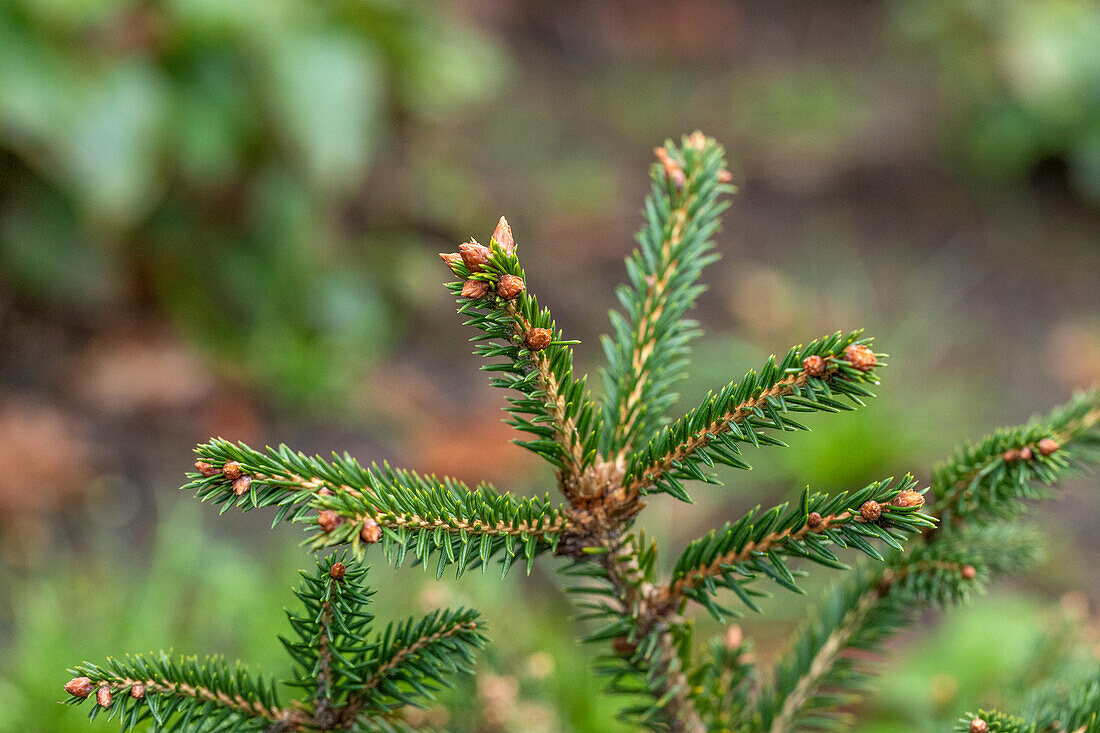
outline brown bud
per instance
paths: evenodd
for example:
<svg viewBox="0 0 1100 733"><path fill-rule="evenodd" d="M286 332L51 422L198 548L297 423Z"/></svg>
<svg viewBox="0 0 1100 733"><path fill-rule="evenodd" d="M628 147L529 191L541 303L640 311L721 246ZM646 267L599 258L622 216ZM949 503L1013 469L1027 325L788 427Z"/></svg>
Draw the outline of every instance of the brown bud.
<svg viewBox="0 0 1100 733"><path fill-rule="evenodd" d="M510 226L505 217L502 216L499 221L493 233L492 238L501 248L505 253L510 254L514 253L515 248L515 244Z"/></svg>
<svg viewBox="0 0 1100 733"><path fill-rule="evenodd" d="M717 177L718 181L724 183L728 183L732 181L732 175L730 171L723 169L718 172Z"/></svg>
<svg viewBox="0 0 1100 733"><path fill-rule="evenodd" d="M525 282L519 277L511 274L502 276L497 284L497 293L503 298L507 300L511 300L519 296L525 289Z"/></svg>
<svg viewBox="0 0 1100 733"><path fill-rule="evenodd" d="M740 647L743 641L743 633L740 627L736 624L732 624L726 629L724 641L726 649L731 651Z"/></svg>
<svg viewBox="0 0 1100 733"><path fill-rule="evenodd" d="M470 272L478 272L488 263L491 253L489 248L474 242L460 244L459 249L460 255Z"/></svg>
<svg viewBox="0 0 1100 733"><path fill-rule="evenodd" d="M1043 438L1038 442L1037 446L1040 453L1044 456L1049 456L1058 450L1061 446L1059 442L1050 438Z"/></svg>
<svg viewBox="0 0 1100 733"><path fill-rule="evenodd" d="M820 377L825 374L826 366L824 359L817 355L813 355L806 357L803 361L803 369L808 376L815 377Z"/></svg>
<svg viewBox="0 0 1100 733"><path fill-rule="evenodd" d="M961 573L962 577L967 580L972 580L975 578L977 573L975 568L971 565L967 565L962 568Z"/></svg>
<svg viewBox="0 0 1100 733"><path fill-rule="evenodd" d="M458 275L458 271L457 268L459 264L463 262L463 257L458 253L439 253L440 258L445 262L452 273Z"/></svg>
<svg viewBox="0 0 1100 733"><path fill-rule="evenodd" d="M1029 446L1025 446L1020 449L1019 455L1021 460L1025 461L1029 461L1033 459L1034 455L1032 450Z"/></svg>
<svg viewBox="0 0 1100 733"><path fill-rule="evenodd" d="M242 468L238 461L228 461L222 467L222 472L225 477L231 480L235 480L242 475Z"/></svg>
<svg viewBox="0 0 1100 733"><path fill-rule="evenodd" d="M860 509L860 514L864 521L869 522L875 522L881 517L882 511L882 507L877 501L869 500L862 505Z"/></svg>
<svg viewBox="0 0 1100 733"><path fill-rule="evenodd" d="M326 487L322 487L318 489L317 494L320 496L333 496L334 492L330 488Z"/></svg>
<svg viewBox="0 0 1100 733"><path fill-rule="evenodd" d="M207 462L199 460L195 462L195 468L203 477L210 477L216 475L219 470L215 468Z"/></svg>
<svg viewBox="0 0 1100 733"><path fill-rule="evenodd" d="M525 343L530 350L535 351L543 350L549 346L552 340L552 335L549 329L541 328L532 328L527 333L525 337Z"/></svg>
<svg viewBox="0 0 1100 733"><path fill-rule="evenodd" d="M975 718L970 722L969 729L970 733L988 733L988 725L982 718Z"/></svg>
<svg viewBox="0 0 1100 733"><path fill-rule="evenodd" d="M140 683L135 683L131 688L129 693L132 698L139 699L143 698L145 694L145 686Z"/></svg>
<svg viewBox="0 0 1100 733"><path fill-rule="evenodd" d="M325 533L330 533L342 524L343 520L336 511L329 510L322 510L318 512L318 524Z"/></svg>
<svg viewBox="0 0 1100 733"><path fill-rule="evenodd" d="M371 544L379 542L382 536L382 531L379 525L373 520L368 518L364 520L360 533L360 538L364 543Z"/></svg>
<svg viewBox="0 0 1100 733"><path fill-rule="evenodd" d="M1014 462L1020 459L1020 452L1015 449L1010 449L1005 451L1002 457L1005 462Z"/></svg>
<svg viewBox="0 0 1100 733"><path fill-rule="evenodd" d="M612 640L612 647L617 654L624 656L633 655L637 649L637 644L624 637L617 637Z"/></svg>
<svg viewBox="0 0 1100 733"><path fill-rule="evenodd" d="M330 576L333 580L340 581L345 577L346 571L346 567L344 563L340 562L334 562L330 568Z"/></svg>
<svg viewBox="0 0 1100 733"><path fill-rule="evenodd" d="M101 686L96 691L96 701L99 706L105 708L110 707L112 700L112 695L110 689L106 686Z"/></svg>
<svg viewBox="0 0 1100 733"><path fill-rule="evenodd" d="M865 372L871 371L878 363L875 355L868 346L852 344L845 349L845 357L852 367Z"/></svg>
<svg viewBox="0 0 1100 733"><path fill-rule="evenodd" d="M251 486L252 478L246 475L242 475L235 480L232 485L233 491L237 496L241 496L249 491Z"/></svg>
<svg viewBox="0 0 1100 733"><path fill-rule="evenodd" d="M654 148L654 152L664 169L666 176L673 184L678 189L683 187L686 181L686 177L681 167L670 155L664 147Z"/></svg>
<svg viewBox="0 0 1100 733"><path fill-rule="evenodd" d="M697 130L689 135L688 137L686 146L694 149L701 152L704 148L706 143L706 137L702 132Z"/></svg>
<svg viewBox="0 0 1100 733"><path fill-rule="evenodd" d="M816 529L822 525L823 519L821 514L817 512L812 512L807 516L806 526L812 530Z"/></svg>
<svg viewBox="0 0 1100 733"><path fill-rule="evenodd" d="M64 685L65 691L71 695L82 699L86 698L91 694L94 689L92 683L88 677L78 677L72 679Z"/></svg>
<svg viewBox="0 0 1100 733"><path fill-rule="evenodd" d="M922 507L925 502L924 496L920 493L911 489L907 489L900 492L891 502L894 506L905 508L906 507Z"/></svg>
<svg viewBox="0 0 1100 733"><path fill-rule="evenodd" d="M464 282L460 294L464 297L474 299L479 299L485 297L489 291L489 282L482 280L469 279Z"/></svg>

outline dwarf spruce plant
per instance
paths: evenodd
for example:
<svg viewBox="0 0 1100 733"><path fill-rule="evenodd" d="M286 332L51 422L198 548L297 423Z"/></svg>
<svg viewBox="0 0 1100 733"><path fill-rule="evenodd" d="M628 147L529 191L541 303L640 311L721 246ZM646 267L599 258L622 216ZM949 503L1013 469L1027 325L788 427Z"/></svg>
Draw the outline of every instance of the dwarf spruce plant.
<svg viewBox="0 0 1100 733"><path fill-rule="evenodd" d="M372 552L397 565L410 558L441 575L496 565L503 577L517 562L529 570L541 555L564 557L563 572L580 578L571 587L610 692L624 695L623 717L655 732L839 730L845 726L871 671L867 656L924 608L965 601L996 573L1020 571L1035 556L1033 538L1017 521L1026 500L1042 498L1057 481L1095 457L1100 438L1100 394L1083 392L1049 415L964 446L934 470L929 488L911 478L884 478L834 495L805 490L789 503L754 509L689 543L672 563L658 560L658 548L634 527L649 502L690 501L689 483L717 484L716 466L748 469L751 452L802 432L801 413L843 413L865 405L885 359L860 331L818 338L709 393L697 407L673 421L666 418L699 326L686 315L701 291L701 270L716 259L712 239L732 188L721 148L699 132L658 149L637 248L626 260L628 282L616 290L621 309L612 313L599 398L572 369L572 344L530 291L511 230L502 217L487 246L471 241L441 256L457 280L449 284L494 385L507 390L508 421L526 436L517 441L556 468L555 494L524 499L485 483L474 486L383 464L362 465L350 456L311 457L282 446L261 451L220 439L201 445L188 489L225 510L270 508L275 526L290 521L306 528L308 546L321 555L336 547L303 581L284 644L294 666L291 694L220 660L177 659L161 654L76 666L66 687L74 704L91 699L91 713L116 717L127 731L148 720L156 730L380 731L408 729L403 706L424 704L454 671L466 669L483 637L474 611L442 611L374 631L361 557ZM793 592L813 564L849 572L822 600L773 669L758 669L736 625L706 645L692 643L692 609L697 606L725 624L756 604L771 583ZM1100 732L1100 686L1036 702L1026 721L998 711L968 713L959 720L960 731ZM867 557L851 568L837 552L847 547Z"/></svg>

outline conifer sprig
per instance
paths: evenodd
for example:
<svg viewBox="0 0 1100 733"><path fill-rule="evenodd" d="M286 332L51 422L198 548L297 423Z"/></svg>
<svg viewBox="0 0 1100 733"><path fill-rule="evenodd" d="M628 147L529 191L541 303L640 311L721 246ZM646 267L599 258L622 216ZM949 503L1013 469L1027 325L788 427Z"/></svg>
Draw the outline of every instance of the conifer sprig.
<svg viewBox="0 0 1100 733"><path fill-rule="evenodd" d="M759 506L741 518L689 544L675 565L668 594L674 604L687 597L702 604L720 621L731 612L715 603L714 598L722 587L734 591L747 606L758 610L745 586L760 574L795 592L802 592L784 558L804 558L834 568L846 567L829 548L830 544L839 548L852 547L880 561L884 559L871 542L877 539L893 549L901 549L901 540L934 523L919 511L924 500L920 493L913 490L914 480L908 476L896 484L891 479L875 482L851 494L845 492L832 496L804 491L797 507L784 503L760 514Z"/></svg>
<svg viewBox="0 0 1100 733"><path fill-rule="evenodd" d="M977 713L968 713L957 721L955 728L959 733L1100 733L1100 670L1097 670L1096 679L1072 691L1063 698L1040 700L1036 710L1028 711L1022 718L999 711L979 709Z"/></svg>
<svg viewBox="0 0 1100 733"><path fill-rule="evenodd" d="M601 452L613 460L623 458L677 400L671 389L684 375L689 341L700 333L697 323L683 317L705 287L697 283L703 268L717 259L711 238L720 228L719 214L729 205L721 196L733 192L722 146L698 133L685 137L679 147L669 141L655 151L660 161L651 168L652 187L644 205L645 223L637 235L638 248L625 260L629 283L620 286L616 293L624 312L611 311L612 335L601 338L608 364L602 375L606 391Z"/></svg>
<svg viewBox="0 0 1100 733"><path fill-rule="evenodd" d="M293 712L281 706L274 685L239 666L232 668L221 658L172 657L162 652L157 654L128 656L124 659L109 658L101 665L85 663L69 670L74 679L65 687L70 693L69 703L78 705L90 699L93 703L88 716L93 720L102 715L119 720L123 731L133 731L139 724L152 720L159 729L170 733L197 730L209 733L216 731L261 730L273 723L288 719Z"/></svg>
<svg viewBox="0 0 1100 733"><path fill-rule="evenodd" d="M442 687L453 687L450 679L455 673L472 673L474 650L482 648L487 641L482 632L478 612L468 609L435 611L420 620L410 619L398 624L390 624L372 645L375 649L369 662L362 667L352 697L359 709L366 709L372 714L389 713L405 705L423 706L422 700L429 699Z"/></svg>
<svg viewBox="0 0 1100 733"><path fill-rule="evenodd" d="M851 655L850 650L865 652L877 651L883 640L909 623L916 609L934 599L944 604L968 597L976 588L972 569L951 559L928 557L906 561L899 557L888 565L861 569L850 579L834 587L798 634L792 647L778 662L771 680L762 691L749 727L754 730L782 733L798 730L843 730L849 718L844 711L865 687L870 677L866 656Z"/></svg>
<svg viewBox="0 0 1100 733"><path fill-rule="evenodd" d="M707 657L689 675L696 707L709 732L733 731L744 717L757 685L756 669L751 644L743 638L740 628L736 626L729 626L723 638L712 639L709 644Z"/></svg>
<svg viewBox="0 0 1100 733"><path fill-rule="evenodd" d="M486 564L491 557L502 555L504 573L518 557L529 567L535 555L555 547L566 523L563 512L549 503L549 497L519 498L484 483L473 489L455 479L426 476L384 464L365 467L348 455L336 456L330 461L296 452L283 445L266 453L218 439L198 447L201 470L184 489L194 489L201 500L221 504L224 511L236 506L244 510L266 506L277 507L273 524L288 518L306 523L313 533L308 543L316 550L349 543L358 555L369 545L380 542L389 558L398 565L410 551L420 563L437 554L437 573L456 563L459 574L474 563ZM239 495L235 488L242 477L248 481L248 488Z"/></svg>
<svg viewBox="0 0 1100 733"><path fill-rule="evenodd" d="M751 371L740 381L732 382L717 393L709 393L701 405L653 436L645 447L631 457L624 480L628 492L665 492L685 501L691 501L683 486L683 480L693 479L718 484L715 475L704 471L717 463L744 469L751 467L741 458L741 444L786 446L771 433L808 429L788 415L800 412L840 412L864 405L863 398L874 396L863 385L878 383L874 371L883 355L873 354L867 346L870 340L857 331L844 336L840 333L812 342L804 348L795 346L779 361L773 355L759 372Z"/></svg>
<svg viewBox="0 0 1100 733"><path fill-rule="evenodd" d="M347 543L359 554L369 545L379 542L388 558L398 566L410 551L419 563L427 563L431 556L436 556L437 578L450 565L455 564L459 575L472 565L480 564L484 570L491 557L502 556L502 575L518 559L525 563L528 573L535 557L545 551L554 549L565 527L566 519L561 510L551 505L548 496L521 499L483 484L473 489L453 479L422 476L410 471L375 465L370 468L372 491L355 494L345 491L319 496L315 502L318 512L309 518L313 534L310 545L314 550Z"/></svg>
<svg viewBox="0 0 1100 733"><path fill-rule="evenodd" d="M1100 457L1094 449L1097 443L1097 391L1077 395L1045 418L1035 420L1025 426L998 431L969 446L958 448L953 458L935 469L932 491L942 491L930 507L953 519L950 531L927 530L909 552L893 554L881 572L866 572L832 593L814 621L799 635L791 652L777 667L770 694L762 696L758 714L771 732L785 731L797 721L827 730L838 706L861 691L868 673L853 669L844 649L872 650L911 618L902 612L928 605L942 606L964 601L980 590L983 579L1005 571L1019 572L1037 560L1037 539L1028 528L998 520L1017 511L1022 500L1040 495L1029 484L1037 480L1048 486ZM817 690L830 690L829 694L818 699ZM827 711L823 717L813 712L817 708Z"/></svg>
<svg viewBox="0 0 1100 733"><path fill-rule="evenodd" d="M1046 495L1045 488L1100 458L1100 390L1093 389L1076 395L1065 405L1022 426L998 430L974 444L958 447L950 459L938 465L933 473L932 488L936 500L934 508L943 517L942 530L967 522L983 522L1020 513L1025 500L1039 499Z"/></svg>
<svg viewBox="0 0 1100 733"><path fill-rule="evenodd" d="M465 323L478 329L476 354L496 360L481 367L493 373L492 385L521 393L508 399L509 423L535 437L531 441L514 441L541 456L559 469L564 487L572 486L596 455L597 413L588 395L585 378L574 379L571 341L566 341L550 314L527 289L527 277L520 264L510 229L503 217L487 248L472 241L461 246L460 253L440 254L460 281L446 285L458 299L460 313L469 317Z"/></svg>
<svg viewBox="0 0 1100 733"><path fill-rule="evenodd" d="M189 732L279 731L289 733L350 730L373 731L413 730L400 719L400 708L409 705L423 707L441 687L451 686L450 676L470 670L474 651L485 643L477 613L466 609L436 611L425 617L389 625L380 636L370 636L371 615L365 610L373 592L362 585L367 571L346 552L320 559L315 573L303 573L302 585L296 592L302 608L287 613L295 639L281 639L294 664L294 676L286 685L302 692L300 698L281 705L274 685L249 673L239 665L234 670L217 658L172 659L167 654L110 659L103 665L84 664L70 670L74 677L65 686L71 704L92 700L91 719L103 714L120 720L124 731L134 730L139 724L152 720L155 730Z"/></svg>

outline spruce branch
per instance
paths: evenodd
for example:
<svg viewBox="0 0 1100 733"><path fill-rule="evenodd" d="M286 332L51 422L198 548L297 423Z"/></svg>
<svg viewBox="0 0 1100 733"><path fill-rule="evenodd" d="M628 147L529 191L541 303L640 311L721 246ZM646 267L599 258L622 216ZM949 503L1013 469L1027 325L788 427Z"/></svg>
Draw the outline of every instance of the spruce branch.
<svg viewBox="0 0 1100 733"><path fill-rule="evenodd" d="M152 719L160 731L259 731L272 724L294 719L296 712L281 706L273 684L251 674L242 667L231 668L221 657L207 657L201 661L196 657L173 658L162 652L154 655L133 655L122 659L108 658L103 665L84 663L68 670L75 677L65 688L70 694L69 703L78 705L91 697L93 704L88 717L93 720L101 714L120 721L123 731L132 731L141 723Z"/></svg>
<svg viewBox="0 0 1100 733"><path fill-rule="evenodd" d="M419 620L408 619L398 624L390 624L379 638L372 642L373 653L370 660L358 670L358 680L344 716L352 720L364 711L372 715L384 715L407 705L423 707L439 688L453 686L450 677L459 672L472 672L473 652L486 644L478 612L467 609L436 611Z"/></svg>
<svg viewBox="0 0 1100 733"><path fill-rule="evenodd" d="M302 608L287 614L295 639L281 639L294 664L294 676L285 684L302 692L300 698L282 706L273 684L253 676L238 664L234 671L218 658L172 660L166 654L109 659L104 665L84 664L70 670L74 677L64 687L74 705L92 697L91 719L103 714L119 719L125 732L150 719L158 731L261 731L299 733L322 731L412 731L400 718L400 708L407 705L424 706L439 688L451 685L450 675L470 670L474 652L485 642L477 612L465 609L436 611L426 617L389 625L381 635L371 638L369 626L374 618L365 610L373 592L362 584L368 569L357 562L347 551L319 560L316 572L304 573L301 587L296 592Z"/></svg>
<svg viewBox="0 0 1100 733"><path fill-rule="evenodd" d="M986 522L996 518L1013 516L1021 511L1024 501L1046 497L1046 488L1100 458L1100 389L1077 394L1065 405L1022 426L998 430L977 442L958 447L952 457L935 468L932 481L934 509L942 518L940 532L968 522Z"/></svg>
<svg viewBox="0 0 1100 733"><path fill-rule="evenodd" d="M437 572L441 574L449 564L457 564L459 574L474 563L486 564L491 557L502 555L504 573L519 556L529 568L536 555L554 548L565 527L565 514L550 504L548 496L523 499L497 491L486 483L473 489L455 479L421 475L384 464L364 467L348 455L336 456L330 461L296 452L283 445L263 453L245 446L218 439L197 448L209 475L192 474L194 481L183 488L195 490L200 499L221 504L224 511L236 506L246 511L256 507L277 506L275 523L289 517L307 524L313 534L308 543L315 550L349 543L358 555L373 543L381 543L387 557L399 564L410 550L420 563L437 554ZM231 465L233 474L250 479L249 490L238 497L224 470Z"/></svg>
<svg viewBox="0 0 1100 733"><path fill-rule="evenodd" d="M705 725L710 733L724 733L734 730L737 723L744 715L756 688L757 680L751 644L743 638L740 628L736 626L729 626L723 638L712 639L708 646L708 656L690 673L689 678L696 706Z"/></svg>
<svg viewBox="0 0 1100 733"><path fill-rule="evenodd" d="M839 412L863 405L863 398L874 396L863 385L878 383L873 369L880 365L879 357L866 346L870 341L857 331L844 336L840 333L812 342L804 348L795 346L779 362L773 355L758 374L751 370L741 381L730 383L716 394L710 392L699 406L652 437L646 446L631 456L623 482L628 494L665 492L685 501L691 501L683 486L683 480L693 479L718 484L716 477L703 471L717 463L744 469L750 467L740 456L740 444L786 446L770 433L808 429L788 415L797 412Z"/></svg>
<svg viewBox="0 0 1100 733"><path fill-rule="evenodd" d="M852 702L864 688L870 676L868 668L851 651L875 651L884 639L906 625L920 605L934 599L944 602L952 602L968 596L976 587L971 567L952 560L927 556L905 559L899 556L886 567L862 568L849 581L836 585L797 636L791 650L777 663L772 680L761 693L753 719L752 729L780 733L797 730L840 730L845 724L843 708Z"/></svg>
<svg viewBox="0 0 1100 733"><path fill-rule="evenodd" d="M789 654L777 667L771 696L762 696L758 714L775 731L789 730L795 721L827 727L830 715L813 717L814 708L832 709L861 690L866 673L853 670L845 649L872 649L909 620L904 611L919 605L946 605L966 601L989 576L1008 571L1018 572L1038 559L1034 532L996 519L1011 515L1023 499L1038 496L1028 483L1037 479L1048 486L1097 457L1097 392L1078 394L1066 405L1024 426L996 432L973 445L957 449L953 458L935 469L932 490L941 489L931 508L953 519L951 531L927 530L908 553L894 553L881 573L867 573L832 594L820 613L821 625L806 628ZM813 693L819 689L835 690L819 700Z"/></svg>
<svg viewBox="0 0 1100 733"><path fill-rule="evenodd" d="M827 546L853 547L880 561L884 558L869 541L878 539L894 549L901 549L901 539L933 524L930 519L919 512L924 498L914 490L915 480L907 476L896 484L891 479L875 482L853 493L844 492L834 496L804 492L798 505L781 504L761 514L759 506L736 521L689 544L676 563L668 591L669 603L677 607L686 598L702 603L720 622L730 612L716 604L714 597L722 587L734 591L746 605L756 610L746 585L761 574L791 590L801 592L783 557L804 558L834 568L846 567Z"/></svg>
<svg viewBox="0 0 1100 733"><path fill-rule="evenodd" d="M365 610L374 592L363 588L361 582L368 568L353 564L345 553L323 559L315 573L301 573L304 583L295 593L303 607L301 611L286 613L297 640L280 639L295 663L295 676L289 685L302 689L312 702L312 718L324 727L331 727L336 721L336 711L345 706L349 687L357 682L364 657L372 652L371 647L365 643L365 634L374 617Z"/></svg>
<svg viewBox="0 0 1100 733"><path fill-rule="evenodd" d="M697 133L685 137L678 148L670 141L656 151L660 162L651 168L652 189L645 203L645 223L636 238L639 246L625 261L630 284L621 285L616 293L624 312L611 311L613 335L601 338L608 364L602 375L606 394L603 406L602 454L620 462L677 399L670 389L684 375L689 341L700 333L697 323L682 317L705 287L697 283L703 268L717 259L711 238L720 227L719 216L728 205L721 196L733 192L723 150L714 140Z"/></svg>
<svg viewBox="0 0 1100 733"><path fill-rule="evenodd" d="M499 226L488 248L474 242L463 244L459 253L441 255L460 281L446 284L459 301L459 313L468 316L466 323L478 329L476 353L489 359L504 358L484 365L482 369L495 373L492 385L521 393L508 399L509 424L534 436L534 440L514 441L555 465L568 496L596 455L597 414L588 396L585 379L573 378L571 341L566 341L549 313L526 288L527 277L518 259L509 227L506 235Z"/></svg>

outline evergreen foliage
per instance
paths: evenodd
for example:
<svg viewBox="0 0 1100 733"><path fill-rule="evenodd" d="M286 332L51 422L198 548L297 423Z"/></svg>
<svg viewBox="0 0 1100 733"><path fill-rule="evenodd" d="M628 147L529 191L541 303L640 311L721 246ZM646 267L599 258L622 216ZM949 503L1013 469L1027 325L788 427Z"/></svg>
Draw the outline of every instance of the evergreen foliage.
<svg viewBox="0 0 1100 733"><path fill-rule="evenodd" d="M286 704L274 683L252 675L238 664L234 669L218 658L173 658L164 653L107 660L103 665L83 664L69 670L74 677L66 687L70 703L79 705L91 697L90 719L103 715L119 720L125 732L149 721L157 731L200 731L204 733L242 731L313 731L320 730L399 731L410 729L399 716L401 706L424 706L456 672L469 672L474 650L485 644L476 612L465 609L441 611L387 626L380 634L371 632L373 616L365 610L373 593L363 585L368 570L345 552L320 559L315 573L302 572L303 583L296 593L301 607L287 612L293 636L281 640L293 663L293 676L285 684L302 692Z"/></svg>
<svg viewBox="0 0 1100 733"><path fill-rule="evenodd" d="M290 684L303 698L283 706L274 687L218 663L172 662L166 657L75 667L70 691L78 701L101 687L116 693L115 702L92 707L120 717L126 730L150 717L172 731L200 722L211 730L377 730L400 729L402 706L421 704L455 672L467 670L483 639L472 611L443 611L391 625L373 636L359 559L374 545L395 565L409 556L440 574L453 564L458 574L496 558L504 572L548 552L567 559L572 592L610 693L625 695L621 716L655 732L841 730L873 672L868 660L921 610L966 601L999 573L1017 572L1039 557L1035 533L1016 520L1026 501L1047 496L1056 482L1100 458L1100 392L1083 392L1049 415L962 447L935 471L930 489L910 478L877 480L856 491L826 494L803 490L797 500L763 510L758 507L689 543L670 568L661 563L657 546L634 526L648 496L662 493L690 502L686 482L716 483L715 466L748 467L741 453L746 446L785 445L777 435L805 430L796 413L841 413L865 404L884 359L860 331L820 338L707 395L697 408L665 424L697 325L685 315L699 293L701 269L715 258L712 242L730 185L721 147L697 132L659 149L638 248L627 260L628 283L616 291L624 311L613 313L603 397L596 400L573 372L571 344L530 291L511 230L502 217L486 247L471 241L441 256L458 280L448 284L495 385L507 389L507 421L528 436L516 442L553 464L563 504L512 494L375 463L366 468L350 456L310 457L283 447L260 451L219 439L201 445L188 489L224 510L270 508L274 521L302 525L313 552L348 545L348 553L322 560L297 593L303 608L289 615L294 634L283 641L296 670ZM798 593L803 561L848 573L826 594L773 670L758 669L736 626L697 654L688 607L695 601L721 622L739 613L722 605L728 595L753 611L771 584ZM1070 692L1057 688L1026 711L1030 723L989 712L989 730L1095 731L1100 696L1095 685ZM863 559L852 569L838 553L849 548ZM139 679L145 696L119 702Z"/></svg>

